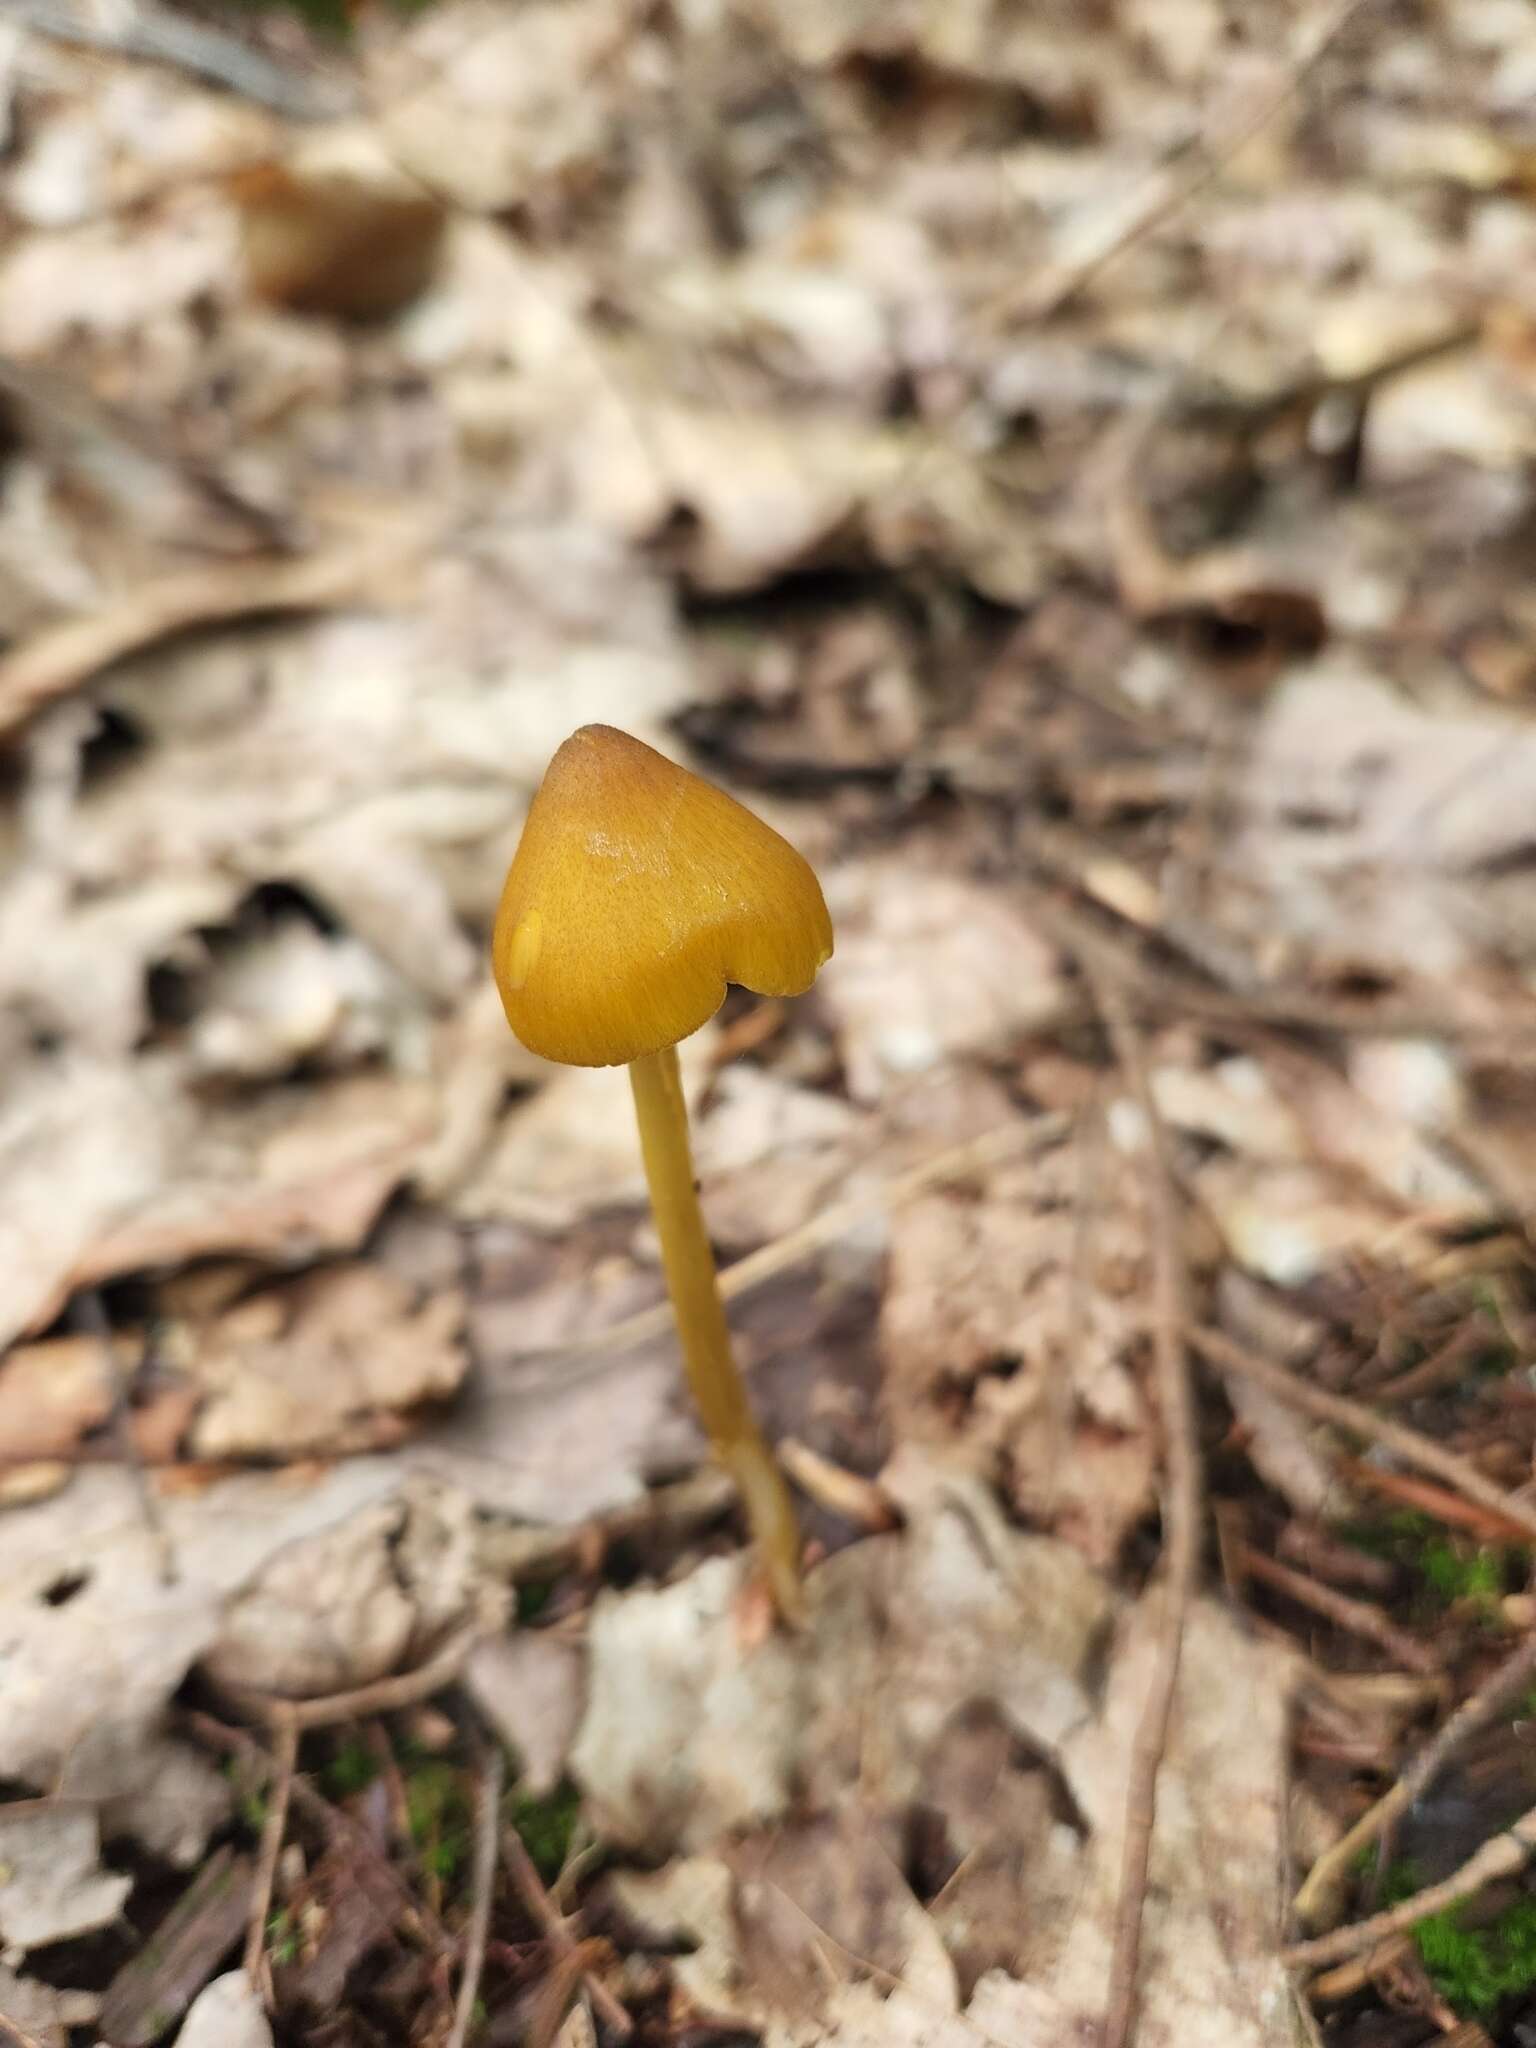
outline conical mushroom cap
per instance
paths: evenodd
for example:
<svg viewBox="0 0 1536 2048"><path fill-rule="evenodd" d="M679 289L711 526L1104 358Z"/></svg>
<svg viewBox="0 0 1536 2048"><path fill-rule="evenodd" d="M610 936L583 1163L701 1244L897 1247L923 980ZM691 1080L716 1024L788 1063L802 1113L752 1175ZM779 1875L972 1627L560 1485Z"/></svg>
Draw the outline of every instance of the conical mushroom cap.
<svg viewBox="0 0 1536 2048"><path fill-rule="evenodd" d="M676 1043L702 1026L719 1006L730 982L764 995L791 996L807 989L833 948L831 924L819 884L809 865L785 840L731 797L616 728L592 724L576 731L555 753L531 807L502 894L492 942L495 977L512 1031L530 1050L561 1063L597 1066L625 1063Z"/></svg>

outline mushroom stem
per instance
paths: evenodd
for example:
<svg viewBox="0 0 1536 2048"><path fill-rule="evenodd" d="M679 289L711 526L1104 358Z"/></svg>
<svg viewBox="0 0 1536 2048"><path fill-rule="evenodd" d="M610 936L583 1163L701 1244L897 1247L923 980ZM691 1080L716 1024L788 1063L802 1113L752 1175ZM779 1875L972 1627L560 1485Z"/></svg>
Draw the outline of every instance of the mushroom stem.
<svg viewBox="0 0 1536 2048"><path fill-rule="evenodd" d="M786 1483L752 1413L733 1352L714 1261L696 1191L686 1109L675 1046L638 1056L629 1066L647 1178L688 1380L700 1418L720 1461L739 1487L776 1607L786 1621L797 1621L803 1613L799 1531Z"/></svg>

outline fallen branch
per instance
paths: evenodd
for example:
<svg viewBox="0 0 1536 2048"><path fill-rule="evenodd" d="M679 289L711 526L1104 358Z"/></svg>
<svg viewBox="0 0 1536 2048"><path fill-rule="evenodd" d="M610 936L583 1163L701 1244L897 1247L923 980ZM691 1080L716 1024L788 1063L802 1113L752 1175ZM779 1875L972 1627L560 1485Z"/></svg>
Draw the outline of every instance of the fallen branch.
<svg viewBox="0 0 1536 2048"><path fill-rule="evenodd" d="M1501 1714L1536 1678L1536 1635L1534 1631L1456 1710L1398 1779L1315 1864L1295 1897L1294 1911L1304 1925L1315 1926L1328 1910L1330 1902L1365 1848L1380 1838L1396 1819L1420 1798L1452 1758L1475 1734Z"/></svg>
<svg viewBox="0 0 1536 2048"><path fill-rule="evenodd" d="M1473 1500L1519 1530L1524 1541L1536 1541L1536 1510L1496 1485L1467 1460L1407 1426L1380 1415L1364 1404L1310 1385L1292 1373L1250 1353L1217 1329L1199 1328L1190 1333L1194 1348L1214 1367L1258 1384L1292 1407L1391 1450L1406 1463L1437 1476L1469 1500Z"/></svg>
<svg viewBox="0 0 1536 2048"><path fill-rule="evenodd" d="M484 1765L476 1791L474 1858L472 1876L472 1911L465 1942L464 1960L452 2027L444 2048L465 2048L473 2020L484 1964L490 1921L496 1866L501 1796L504 1777L504 1759L500 1745L493 1741L487 1747Z"/></svg>
<svg viewBox="0 0 1536 2048"><path fill-rule="evenodd" d="M1124 1841L1102 2048L1125 2048L1132 2035L1136 2008L1142 1924L1156 1811L1157 1783L1169 1731L1181 1657L1184 1626L1199 1568L1202 1487L1191 1377L1185 1334L1189 1321L1186 1261L1167 1133L1156 1103L1141 1035L1119 986L1087 969L1118 1060L1146 1126L1147 1185L1152 1237L1154 1346L1164 1453L1164 1587L1155 1672L1134 1742L1127 1793Z"/></svg>
<svg viewBox="0 0 1536 2048"><path fill-rule="evenodd" d="M1506 1830L1488 1841L1448 1879L1421 1891L1399 1905L1316 1938L1291 1945L1280 1953L1282 1962L1288 1967L1309 1968L1344 1960L1476 1894L1493 1882L1519 1872L1536 1852L1536 1809L1531 1809Z"/></svg>

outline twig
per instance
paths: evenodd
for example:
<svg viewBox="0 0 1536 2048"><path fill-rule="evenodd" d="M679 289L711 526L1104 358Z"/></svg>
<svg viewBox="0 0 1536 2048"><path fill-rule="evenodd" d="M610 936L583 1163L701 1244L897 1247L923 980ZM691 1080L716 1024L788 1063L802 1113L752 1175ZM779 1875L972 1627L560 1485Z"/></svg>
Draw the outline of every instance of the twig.
<svg viewBox="0 0 1536 2048"><path fill-rule="evenodd" d="M1187 1271L1167 1133L1156 1104L1142 1038L1118 984L1091 969L1087 970L1118 1060L1147 1128L1147 1188L1152 1237L1154 1342L1164 1455L1164 1591L1154 1674L1134 1742L1127 1790L1124 1841L1102 2048L1127 2048L1135 2018L1142 1921L1156 1812L1157 1782L1169 1731L1181 1657L1183 1631L1198 1572L1202 1487L1190 1370L1185 1338L1189 1321Z"/></svg>
<svg viewBox="0 0 1536 2048"><path fill-rule="evenodd" d="M902 1514L888 1493L877 1482L833 1462L794 1437L782 1438L777 1446L778 1457L786 1473L807 1496L843 1520L869 1533L880 1533L900 1526Z"/></svg>
<svg viewBox="0 0 1536 2048"><path fill-rule="evenodd" d="M1216 1368L1253 1381L1289 1405L1386 1448L1417 1469L1435 1474L1464 1496L1518 1527L1527 1541L1536 1540L1536 1511L1486 1478L1469 1461L1405 1425L1376 1414L1370 1407L1314 1386L1242 1348L1220 1331L1202 1327L1190 1332L1194 1348Z"/></svg>
<svg viewBox="0 0 1536 2048"><path fill-rule="evenodd" d="M578 1946L543 1883L527 1849L516 1829L509 1826L502 1831L502 1848L513 1882L525 1907L540 1928L558 1962L576 1970ZM587 1992L605 2025L621 2040L629 2038L634 2024L627 2010L594 1970L581 1965L578 1971Z"/></svg>
<svg viewBox="0 0 1536 2048"><path fill-rule="evenodd" d="M225 1683L220 1689L230 1700L251 1717L273 1727L307 1731L419 1704L457 1679L469 1655L487 1630L478 1618L454 1633L432 1657L411 1671L382 1678L364 1686L330 1696L292 1700Z"/></svg>
<svg viewBox="0 0 1536 2048"><path fill-rule="evenodd" d="M475 1812L475 1843L472 1882L472 1911L465 1942L464 1960L452 2028L444 2048L464 2048L472 2025L485 1958L496 1869L501 1796L504 1777L504 1759L500 1744L493 1741L487 1746L484 1768L477 1788Z"/></svg>
<svg viewBox="0 0 1536 2048"><path fill-rule="evenodd" d="M1305 2007L1311 2002L1337 2003L1356 1994L1382 1970L1407 1958L1413 1952L1411 1938L1406 1934L1398 1934L1320 1975L1307 1984L1301 2003Z"/></svg>
<svg viewBox="0 0 1536 2048"><path fill-rule="evenodd" d="M1432 1481L1371 1464L1364 1459L1341 1457L1336 1463L1341 1478L1399 1504L1414 1508L1449 1526L1465 1529L1483 1543L1528 1545L1532 1538L1523 1523L1502 1512L1468 1502L1462 1495Z"/></svg>
<svg viewBox="0 0 1536 2048"><path fill-rule="evenodd" d="M298 1750L299 1728L292 1718L278 1723L272 1779L263 1826L259 1857L253 1883L243 1967L255 1991L270 2008L270 1979L266 1967L266 1927L273 1894L277 1865L285 1833Z"/></svg>
<svg viewBox="0 0 1536 2048"><path fill-rule="evenodd" d="M1281 1952L1281 1960L1287 1967L1310 1968L1343 1960L1481 1891L1489 1884L1520 1871L1536 1851L1536 1809L1531 1809L1509 1828L1488 1841L1458 1870L1439 1884L1425 1888L1403 1903L1324 1935L1289 1946Z"/></svg>
<svg viewBox="0 0 1536 2048"><path fill-rule="evenodd" d="M322 91L231 34L178 15L137 5L121 24L110 28L54 0L6 0L7 13L22 25L59 42L120 53L128 57L164 63L189 72L291 119L333 119L347 111L347 102L336 81L327 80L330 90Z"/></svg>
<svg viewBox="0 0 1536 2048"><path fill-rule="evenodd" d="M325 610L351 601L369 579L385 568L396 568L419 536L393 533L382 539L374 536L294 558L262 558L173 573L142 583L103 608L45 625L0 658L0 738L22 726L41 706L69 692L115 661L180 630L257 613Z"/></svg>
<svg viewBox="0 0 1536 2048"><path fill-rule="evenodd" d="M1343 1837L1316 1862L1296 1896L1293 1910L1304 1925L1315 1925L1362 1850L1378 1838L1427 1790L1454 1754L1536 1679L1536 1635L1534 1631L1455 1711L1386 1793L1361 1815Z"/></svg>
<svg viewBox="0 0 1536 2048"><path fill-rule="evenodd" d="M1253 113L1211 144L1198 136L1184 147L1189 164L1180 177L1174 165L1166 166L1162 177L1148 179L1149 195L1135 215L1095 250L1044 280L1044 289L1034 281L1022 290L1012 286L1002 304L988 310L1005 321L1048 319L1068 306L1124 251L1145 238L1211 185L1235 156L1281 112L1351 20L1370 0L1346 0L1322 10L1307 29L1280 85Z"/></svg>
<svg viewBox="0 0 1536 2048"><path fill-rule="evenodd" d="M340 1837L352 1852L367 1859L399 1897L403 1924L413 1931L420 1931L438 1955L447 1958L455 1947L444 1927L416 1896L370 1832L344 1811L328 1802L301 1773L292 1779L292 1802L310 1815L331 1839ZM185 1717L187 1727L202 1741L246 1763L264 1780L270 1780L275 1766L271 1757L254 1736L193 1709Z"/></svg>
<svg viewBox="0 0 1536 2048"><path fill-rule="evenodd" d="M1250 1545L1239 1545L1236 1554L1242 1571L1330 1620L1344 1630L1379 1645L1400 1664L1425 1675L1432 1675L1443 1667L1429 1646L1397 1627L1376 1606L1344 1594L1278 1562Z"/></svg>
<svg viewBox="0 0 1536 2048"><path fill-rule="evenodd" d="M117 1354L114 1337L98 1288L87 1288L76 1298L72 1313L77 1327L97 1344L111 1397L110 1426L120 1461L129 1473L145 1529L158 1556L160 1582L165 1586L174 1586L179 1578L173 1545L148 1480L146 1468L133 1432L129 1408L130 1385Z"/></svg>

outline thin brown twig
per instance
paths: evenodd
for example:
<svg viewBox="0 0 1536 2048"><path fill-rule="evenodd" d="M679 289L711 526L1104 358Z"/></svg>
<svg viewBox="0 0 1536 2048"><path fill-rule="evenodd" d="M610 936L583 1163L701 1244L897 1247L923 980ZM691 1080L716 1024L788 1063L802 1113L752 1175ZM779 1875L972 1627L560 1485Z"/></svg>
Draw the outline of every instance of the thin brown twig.
<svg viewBox="0 0 1536 2048"><path fill-rule="evenodd" d="M787 1476L812 1500L850 1524L869 1533L880 1533L899 1527L903 1518L894 1500L877 1481L838 1465L795 1437L780 1439L776 1453Z"/></svg>
<svg viewBox="0 0 1536 2048"><path fill-rule="evenodd" d="M1532 1539L1523 1522L1511 1519L1506 1513L1469 1502L1459 1493L1431 1480L1376 1465L1362 1458L1339 1457L1336 1465L1340 1476L1350 1484L1419 1511L1451 1527L1467 1530L1482 1543L1527 1545Z"/></svg>
<svg viewBox="0 0 1536 2048"><path fill-rule="evenodd" d="M445 1928L418 1898L367 1828L324 1798L303 1774L296 1774L292 1781L292 1803L306 1811L331 1839L343 1840L350 1851L367 1860L400 1899L402 1923L412 1933L421 1932L438 1956L449 1956L455 1947ZM253 1735L192 1709L185 1716L187 1729L211 1746L248 1764L265 1781L269 1781L274 1769L273 1758Z"/></svg>
<svg viewBox="0 0 1536 2048"><path fill-rule="evenodd" d="M1286 1967L1309 1968L1343 1960L1477 1893L1491 1883L1520 1871L1536 1851L1536 1810L1532 1808L1509 1827L1483 1844L1468 1861L1443 1882L1423 1889L1403 1903L1313 1939L1293 1944L1280 1953Z"/></svg>
<svg viewBox="0 0 1536 2048"><path fill-rule="evenodd" d="M1214 142L1196 136L1185 148L1189 163L1180 177L1176 165L1165 166L1162 177L1148 178L1148 194L1138 211L1101 246L1039 283L1011 288L1003 304L987 310L1006 321L1048 319L1071 304L1110 264L1180 211L1218 178L1230 161L1282 111L1352 19L1371 0L1346 0L1324 9L1307 25L1300 48L1288 64L1282 83L1257 109Z"/></svg>
<svg viewBox="0 0 1536 2048"><path fill-rule="evenodd" d="M1102 2048L1127 2048L1136 2012L1142 1922L1156 1812L1157 1784L1171 1720L1181 1658L1183 1631L1198 1574L1202 1487L1186 1332L1189 1322L1187 1269L1168 1137L1155 1100L1142 1037L1118 984L1086 966L1113 1048L1146 1126L1148 1198L1152 1235L1154 1342L1164 1453L1164 1587L1154 1675L1135 1738L1127 1790L1124 1841Z"/></svg>
<svg viewBox="0 0 1536 2048"><path fill-rule="evenodd" d="M306 1731L418 1705L454 1681L487 1629L478 1618L453 1634L433 1656L411 1671L392 1675L348 1691L323 1697L291 1700L226 1683L220 1688L228 1699L252 1718L274 1727Z"/></svg>
<svg viewBox="0 0 1536 2048"><path fill-rule="evenodd" d="M1315 1926L1362 1850L1381 1836L1428 1788L1456 1752L1506 1708L1536 1677L1536 1632L1532 1632L1502 1664L1460 1705L1393 1784L1314 1865L1293 1901L1295 1914L1304 1925Z"/></svg>
<svg viewBox="0 0 1536 2048"><path fill-rule="evenodd" d="M1431 1647L1396 1626L1378 1607L1329 1587L1273 1559L1251 1545L1239 1545L1236 1554L1242 1572L1330 1620L1343 1630L1377 1644L1399 1663L1428 1677L1443 1668Z"/></svg>
<svg viewBox="0 0 1536 2048"><path fill-rule="evenodd" d="M622 2041L633 2032L633 2020L624 2006L593 1969L577 1961L579 1947L545 1887L532 1858L516 1829L509 1826L502 1830L502 1848L512 1881L527 1911L539 1927L559 1964L576 1971L605 2025Z"/></svg>
<svg viewBox="0 0 1536 2048"><path fill-rule="evenodd" d="M496 1871L501 1798L504 1776L504 1757L499 1743L489 1743L476 1792L474 1856L472 1878L472 1910L465 1941L464 1959L453 2023L444 2048L465 2048L473 2021L485 1959Z"/></svg>
<svg viewBox="0 0 1536 2048"><path fill-rule="evenodd" d="M1219 1371L1249 1379L1291 1406L1393 1451L1406 1463L1441 1478L1456 1491L1519 1528L1527 1540L1536 1539L1536 1510L1487 1479L1471 1462L1403 1424L1377 1414L1369 1406L1310 1385L1292 1373L1250 1353L1220 1331L1202 1326L1189 1333L1194 1348Z"/></svg>
<svg viewBox="0 0 1536 2048"><path fill-rule="evenodd" d="M299 1734L297 1723L291 1719L277 1723L273 1771L256 1872L254 1876L243 1965L252 1986L269 2008L271 2004L270 1976L266 1966L266 1931L278 1862L284 1838L297 1759Z"/></svg>

